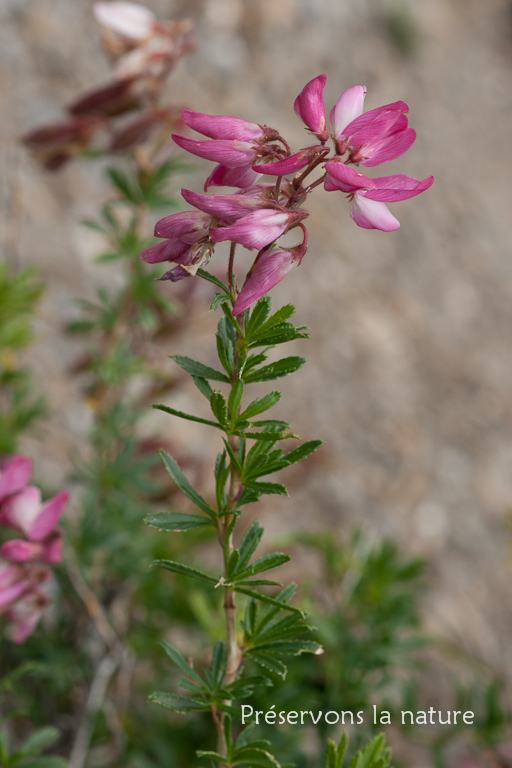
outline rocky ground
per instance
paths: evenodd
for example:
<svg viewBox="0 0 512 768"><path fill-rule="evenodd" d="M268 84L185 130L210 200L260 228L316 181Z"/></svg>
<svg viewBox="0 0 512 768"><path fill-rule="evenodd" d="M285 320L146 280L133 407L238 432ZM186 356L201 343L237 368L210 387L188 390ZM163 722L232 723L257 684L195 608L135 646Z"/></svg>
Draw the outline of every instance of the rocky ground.
<svg viewBox="0 0 512 768"><path fill-rule="evenodd" d="M191 17L196 27L197 52L181 64L172 81L171 99L199 111L235 115L276 126L299 148L306 141L292 102L309 78L327 72L326 102L331 105L350 84L363 83L368 87L367 109L402 98L409 103L418 139L412 150L383 172L437 177L434 187L423 196L393 206L403 228L391 234L359 229L351 222L343 196L319 191L311 205L309 253L302 265L276 290L277 299L295 301L300 321L310 324L313 341L296 344L310 361L303 373L284 382L291 401L282 410L304 438L321 437L326 443L312 472L295 488L293 501L280 499L267 508L266 519L276 534L295 526L345 528L360 524L373 537L394 536L407 553L428 557L431 590L424 609L427 626L434 634L454 641L510 681L512 617L509 522L512 503L512 223L510 218L512 142L512 5L509 0L295 0L148 0L147 5L164 17ZM1 248L15 264L37 264L49 283L32 362L45 386L55 417L47 427L40 471L59 479L68 469L68 448L85 430L89 417L65 371L77 352L60 330L72 312L72 298L93 295L100 276L93 259L99 242L79 224L105 192L99 168L77 163L52 176L42 172L17 144L19 136L35 125L59 117L62 104L108 77L89 0L4 0L0 13L2 173L1 209L5 224ZM194 320L178 351L204 346L204 320Z"/></svg>

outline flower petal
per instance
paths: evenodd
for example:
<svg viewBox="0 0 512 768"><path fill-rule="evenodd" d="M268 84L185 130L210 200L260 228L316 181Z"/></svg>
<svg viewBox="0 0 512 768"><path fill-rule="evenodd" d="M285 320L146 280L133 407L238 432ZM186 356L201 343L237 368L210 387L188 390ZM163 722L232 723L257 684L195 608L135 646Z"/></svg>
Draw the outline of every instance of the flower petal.
<svg viewBox="0 0 512 768"><path fill-rule="evenodd" d="M254 165L253 169L263 174L278 176L285 175L296 172L307 166L310 162L322 152L322 146L315 145L302 150L297 153L279 161L262 164Z"/></svg>
<svg viewBox="0 0 512 768"><path fill-rule="evenodd" d="M96 2L93 6L93 12L98 22L103 26L130 40L137 41L142 41L152 34L154 25L156 21L155 15L148 9L141 5L129 2Z"/></svg>
<svg viewBox="0 0 512 768"><path fill-rule="evenodd" d="M261 249L271 243L284 233L291 221L297 218L297 212L284 212L268 209L263 209L250 214L240 219L232 225L226 227L212 228L210 232L213 242L219 242L230 240L240 244L249 249Z"/></svg>
<svg viewBox="0 0 512 768"><path fill-rule="evenodd" d="M6 500L2 508L2 521L9 526L22 531L25 535L29 536L32 527L39 513L41 505L41 493L38 487L32 486L28 486L23 490Z"/></svg>
<svg viewBox="0 0 512 768"><path fill-rule="evenodd" d="M382 231L393 231L399 228L400 224L383 203L367 199L363 194L356 194L351 205L351 217L355 222L359 226L366 229L378 229Z"/></svg>
<svg viewBox="0 0 512 768"><path fill-rule="evenodd" d="M318 134L327 139L325 109L323 101L323 95L326 83L326 75L322 74L311 80L303 89L294 102L294 109L296 114L306 125L311 131Z"/></svg>
<svg viewBox="0 0 512 768"><path fill-rule="evenodd" d="M265 133L264 129L256 123L249 122L239 118L224 116L211 115L184 109L182 113L183 119L187 126L200 133L213 139L224 140L232 140L236 139L244 141L254 141L263 137Z"/></svg>
<svg viewBox="0 0 512 768"><path fill-rule="evenodd" d="M300 248L291 250L273 249L265 252L258 258L247 279L242 290L236 300L233 310L234 317L256 302L259 298L267 293L288 274L296 266L300 265L305 250ZM300 249L300 257L298 254Z"/></svg>
<svg viewBox="0 0 512 768"><path fill-rule="evenodd" d="M407 175L400 174L382 177L373 180L375 188L368 191L365 196L368 200L389 202L393 202L407 199L415 196L421 193L430 187L434 181L434 177L430 176L421 181Z"/></svg>
<svg viewBox="0 0 512 768"><path fill-rule="evenodd" d="M339 98L330 114L330 120L333 131L334 138L340 137L345 127L362 114L365 98L367 91L365 86L356 85L346 90Z"/></svg>
<svg viewBox="0 0 512 768"><path fill-rule="evenodd" d="M69 492L64 490L42 505L40 511L32 525L28 536L31 541L39 541L43 539L51 533L57 525L64 510L69 500Z"/></svg>
<svg viewBox="0 0 512 768"><path fill-rule="evenodd" d="M204 195L183 188L181 191L183 197L189 204L210 215L228 221L234 221L265 205L259 196L253 195L232 194Z"/></svg>
<svg viewBox="0 0 512 768"><path fill-rule="evenodd" d="M327 172L327 176L323 187L328 191L339 190L346 193L353 193L362 190L369 190L375 187L374 181L370 179L355 169L340 162L331 162L326 163L325 168Z"/></svg>
<svg viewBox="0 0 512 768"><path fill-rule="evenodd" d="M6 497L23 489L30 480L33 467L33 459L19 454L13 456L0 466L0 502Z"/></svg>
<svg viewBox="0 0 512 768"><path fill-rule="evenodd" d="M371 147L362 149L363 154L369 154L366 159L361 160L360 164L366 167L371 167L388 162L404 154L412 145L416 138L416 131L411 128L396 133L379 141L375 141Z"/></svg>
<svg viewBox="0 0 512 768"><path fill-rule="evenodd" d="M221 186L236 187L246 190L253 188L262 175L252 169L251 164L245 166L230 168L221 164L215 168L206 181L204 187L205 193L210 186Z"/></svg>
<svg viewBox="0 0 512 768"><path fill-rule="evenodd" d="M244 166L252 162L256 159L258 153L251 143L237 140L220 140L210 139L197 141L197 140L173 134L172 137L176 144L187 151L200 157L220 163L230 168Z"/></svg>

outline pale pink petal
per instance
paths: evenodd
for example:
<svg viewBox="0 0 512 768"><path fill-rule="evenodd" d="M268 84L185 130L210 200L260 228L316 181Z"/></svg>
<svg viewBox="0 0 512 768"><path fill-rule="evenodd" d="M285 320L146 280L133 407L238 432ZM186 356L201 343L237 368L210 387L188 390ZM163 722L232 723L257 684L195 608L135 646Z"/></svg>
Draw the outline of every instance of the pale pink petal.
<svg viewBox="0 0 512 768"><path fill-rule="evenodd" d="M220 186L237 187L244 190L248 190L253 188L262 175L252 169L251 164L245 166L230 168L221 164L217 165L206 181L204 187L205 193L210 186Z"/></svg>
<svg viewBox="0 0 512 768"><path fill-rule="evenodd" d="M373 180L376 189L369 190L365 195L368 200L389 202L393 202L407 199L415 196L423 192L431 186L434 181L434 177L430 176L421 181L407 175L400 174L382 177Z"/></svg>
<svg viewBox="0 0 512 768"><path fill-rule="evenodd" d="M232 225L226 227L212 228L210 232L213 242L232 241L240 244L251 250L256 249L260 250L271 243L284 233L291 221L297 217L295 212L288 213L265 209L250 214L240 219Z"/></svg>
<svg viewBox="0 0 512 768"><path fill-rule="evenodd" d="M385 232L397 230L400 226L398 220L394 217L383 203L367 199L363 194L356 194L351 205L351 217L355 222L359 226L366 229L378 229Z"/></svg>
<svg viewBox="0 0 512 768"><path fill-rule="evenodd" d="M0 607L3 607L17 599L28 589L30 585L24 574L24 571L19 567L14 565L0 564Z"/></svg>
<svg viewBox="0 0 512 768"><path fill-rule="evenodd" d="M28 536L31 541L40 541L50 534L57 525L64 510L69 500L69 491L62 491L42 505L39 512L30 529Z"/></svg>
<svg viewBox="0 0 512 768"><path fill-rule="evenodd" d="M367 92L366 86L356 85L346 90L340 97L336 103L330 114L330 120L333 131L333 136L336 138L340 136L345 128L354 120L362 114L365 96Z"/></svg>
<svg viewBox="0 0 512 768"><path fill-rule="evenodd" d="M148 9L141 5L129 2L96 2L93 7L94 14L98 22L103 26L130 40L138 41L146 39L152 34L156 18L154 14Z"/></svg>
<svg viewBox="0 0 512 768"><path fill-rule="evenodd" d="M24 597L16 602L8 611L7 617L11 625L6 633L15 643L20 644L24 642L34 631L45 609L48 605L50 601L48 596L38 590L34 590Z"/></svg>
<svg viewBox="0 0 512 768"><path fill-rule="evenodd" d="M30 480L32 474L33 464L33 459L20 455L15 455L0 465L0 502L6 497L23 489Z"/></svg>
<svg viewBox="0 0 512 768"><path fill-rule="evenodd" d="M287 250L273 249L263 253L257 260L246 282L235 303L233 310L233 315L238 315L267 293L288 274L296 266L300 264L304 251L299 258L295 249Z"/></svg>
<svg viewBox="0 0 512 768"><path fill-rule="evenodd" d="M203 158L217 162L232 168L243 166L254 161L257 155L257 151L251 143L235 140L220 140L210 139L197 141L197 140L173 134L172 138L180 147L193 154Z"/></svg>
<svg viewBox="0 0 512 768"><path fill-rule="evenodd" d="M2 514L3 522L9 526L17 529L29 536L32 527L39 513L41 505L41 493L38 487L32 486L28 486L22 491L6 500L2 508Z"/></svg>
<svg viewBox="0 0 512 768"><path fill-rule="evenodd" d="M365 189L372 189L376 186L373 181L355 169L342 163L333 161L326 163L325 168L327 172L327 176L324 185L326 191L330 191L339 190L346 193L351 193Z"/></svg>
<svg viewBox="0 0 512 768"><path fill-rule="evenodd" d="M253 141L262 138L266 132L260 125L238 118L226 116L219 116L200 113L185 109L182 113L183 119L187 126L200 133L213 139L217 139L221 140L226 139L231 140L236 139L244 141Z"/></svg>
<svg viewBox="0 0 512 768"><path fill-rule="evenodd" d="M306 125L312 132L320 134L323 139L327 139L325 109L323 101L323 95L326 83L326 75L322 74L309 82L304 88L294 102L294 109L297 115Z"/></svg>

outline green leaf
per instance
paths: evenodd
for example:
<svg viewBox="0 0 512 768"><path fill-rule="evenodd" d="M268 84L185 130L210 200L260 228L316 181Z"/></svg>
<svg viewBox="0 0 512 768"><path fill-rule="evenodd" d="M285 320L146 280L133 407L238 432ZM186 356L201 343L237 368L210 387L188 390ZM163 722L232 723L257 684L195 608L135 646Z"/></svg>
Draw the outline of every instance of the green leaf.
<svg viewBox="0 0 512 768"><path fill-rule="evenodd" d="M170 357L183 369L194 376L209 380L221 381L229 384L229 378L224 374L199 362L187 357L179 355L175 355Z"/></svg>
<svg viewBox="0 0 512 768"><path fill-rule="evenodd" d="M183 419L192 421L210 426L217 428L221 428L217 422L192 415L162 404L153 404L153 408L178 417Z"/></svg>
<svg viewBox="0 0 512 768"><path fill-rule="evenodd" d="M260 381L268 381L283 377L300 369L306 362L304 358L292 356L277 361L266 366L264 366L248 374L244 373L244 379L246 383L252 383Z"/></svg>
<svg viewBox="0 0 512 768"><path fill-rule="evenodd" d="M196 274L200 277L214 284L221 289L224 293L229 293L229 289L220 279L199 267Z"/></svg>
<svg viewBox="0 0 512 768"><path fill-rule="evenodd" d="M202 688L205 688L205 684L203 680L195 671L186 660L179 651L163 640L160 644L163 648L170 659L185 675L193 680L198 685Z"/></svg>
<svg viewBox="0 0 512 768"><path fill-rule="evenodd" d="M337 747L336 744L333 740L328 740L326 755L326 768L342 768L344 759L348 745L348 736L346 732L344 732Z"/></svg>
<svg viewBox="0 0 512 768"><path fill-rule="evenodd" d="M115 168L107 168L107 174L111 181L124 198L136 205L140 205L143 201L143 199L140 187L136 179L132 179L127 175Z"/></svg>
<svg viewBox="0 0 512 768"><path fill-rule="evenodd" d="M260 494L271 494L288 496L288 490L284 485L276 483L268 482L262 482L246 481L246 485Z"/></svg>
<svg viewBox="0 0 512 768"><path fill-rule="evenodd" d="M55 756L44 756L33 759L28 763L23 762L23 765L27 768L68 768L68 761L63 758Z"/></svg>
<svg viewBox="0 0 512 768"><path fill-rule="evenodd" d="M253 575L278 567L290 561L290 556L283 553L272 553L262 557L253 562L248 568L246 572L250 572Z"/></svg>
<svg viewBox="0 0 512 768"><path fill-rule="evenodd" d="M284 456L282 461L286 463L287 467L307 457L316 451L320 446L324 444L322 440L314 440L310 441L307 441Z"/></svg>
<svg viewBox="0 0 512 768"><path fill-rule="evenodd" d="M251 525L245 534L238 548L238 551L240 555L240 560L235 574L243 571L246 567L252 555L261 541L264 531L264 530L257 519Z"/></svg>
<svg viewBox="0 0 512 768"><path fill-rule="evenodd" d="M237 379L233 385L228 400L228 411L232 426L233 428L237 420L238 411L244 394L244 383L242 379Z"/></svg>
<svg viewBox="0 0 512 768"><path fill-rule="evenodd" d="M218 420L220 428L229 429L227 405L225 398L221 392L214 390L210 398L210 404L213 413Z"/></svg>
<svg viewBox="0 0 512 768"><path fill-rule="evenodd" d="M209 400L213 392L212 388L206 379L193 375L192 378L196 386L203 395Z"/></svg>
<svg viewBox="0 0 512 768"><path fill-rule="evenodd" d="M215 523L209 518L196 515L172 512L165 512L161 513L148 515L144 518L144 522L148 525L161 531L185 531L215 525Z"/></svg>
<svg viewBox="0 0 512 768"><path fill-rule="evenodd" d="M259 299L251 313L249 319L246 324L246 339L249 340L254 332L261 327L270 312L271 304L271 297L267 294Z"/></svg>
<svg viewBox="0 0 512 768"><path fill-rule="evenodd" d="M156 703L174 712L181 714L187 714L191 712L199 712L210 708L210 704L208 700L190 699L176 695L164 692L155 692L150 695L148 700L153 703Z"/></svg>
<svg viewBox="0 0 512 768"><path fill-rule="evenodd" d="M160 456L168 473L178 488L211 519L216 521L216 513L191 485L182 472L177 463L169 454L164 451L159 451Z"/></svg>
<svg viewBox="0 0 512 768"><path fill-rule="evenodd" d="M252 401L249 405L240 415L239 420L243 419L250 420L255 416L273 407L281 398L281 393L277 391L272 391L263 397Z"/></svg>
<svg viewBox="0 0 512 768"><path fill-rule="evenodd" d="M221 687L223 682L226 668L227 656L227 649L225 643L219 640L214 647L210 672L212 685L215 690Z"/></svg>
<svg viewBox="0 0 512 768"><path fill-rule="evenodd" d="M265 669L270 671L280 676L284 681L287 671L287 666L280 660L271 656L271 655L265 653L261 653L257 651L248 650L246 655L252 659Z"/></svg>
<svg viewBox="0 0 512 768"><path fill-rule="evenodd" d="M178 574L187 576L216 585L219 580L199 570L189 566L169 560L157 560L152 562L152 566L157 566Z"/></svg>
<svg viewBox="0 0 512 768"><path fill-rule="evenodd" d="M34 732L26 739L19 752L25 756L38 754L58 740L59 736L59 731L53 727L44 727Z"/></svg>
<svg viewBox="0 0 512 768"><path fill-rule="evenodd" d="M247 588L246 586L242 587L235 584L233 588L235 591L249 596L255 599L269 604L275 607L299 614L304 617L305 613L300 609L294 606L291 606L267 595Z"/></svg>

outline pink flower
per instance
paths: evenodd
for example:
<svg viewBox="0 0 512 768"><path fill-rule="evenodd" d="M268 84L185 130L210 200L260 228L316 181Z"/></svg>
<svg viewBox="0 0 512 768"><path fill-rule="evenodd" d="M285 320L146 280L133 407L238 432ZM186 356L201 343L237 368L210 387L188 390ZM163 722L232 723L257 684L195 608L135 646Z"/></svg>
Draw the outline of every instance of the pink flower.
<svg viewBox="0 0 512 768"><path fill-rule="evenodd" d="M307 84L295 100L294 105L294 109L296 113L303 121L310 130L317 135L320 141L325 142L329 137L323 99L323 95L326 83L326 75L323 74L316 77Z"/></svg>
<svg viewBox="0 0 512 768"><path fill-rule="evenodd" d="M13 602L23 594L29 586L29 582L27 581L25 571L18 566L10 563L4 563L0 562L0 613L2 612L1 608Z"/></svg>
<svg viewBox="0 0 512 768"><path fill-rule="evenodd" d="M264 252L257 258L235 303L233 310L233 315L238 315L267 293L288 274L292 269L300 264L306 251L306 244L289 249L276 248Z"/></svg>
<svg viewBox="0 0 512 768"><path fill-rule="evenodd" d="M30 458L20 455L15 455L10 458L0 463L0 503L9 496L22 490L29 482L32 474L33 462Z"/></svg>
<svg viewBox="0 0 512 768"><path fill-rule="evenodd" d="M253 170L269 175L273 175L277 176L295 173L310 164L313 160L327 150L317 145L306 148L284 159L264 164L254 165Z"/></svg>
<svg viewBox="0 0 512 768"><path fill-rule="evenodd" d="M261 173L258 173L252 169L252 161L248 165L230 168L225 165L220 164L216 166L206 181L204 187L205 193L210 186L222 186L237 187L244 190L248 190L253 188L261 177Z"/></svg>
<svg viewBox="0 0 512 768"><path fill-rule="evenodd" d="M173 262L179 266L167 272L160 279L175 282L195 273L200 266L207 263L211 255L211 247L208 235L212 217L201 211L190 211L181 213L173 214L160 220L155 226L154 233L156 237L163 237L167 239L150 247L140 254L140 258L151 264L167 261Z"/></svg>
<svg viewBox="0 0 512 768"><path fill-rule="evenodd" d="M51 533L58 523L69 498L69 493L64 490L45 503L41 503L41 493L38 487L32 486L28 487L6 500L1 507L0 520L3 524L21 531L25 534L30 541L40 541L44 539Z"/></svg>
<svg viewBox="0 0 512 768"><path fill-rule="evenodd" d="M0 556L9 561L18 563L38 560L45 563L54 564L62 561L63 539L62 531L57 530L52 532L42 540L34 542L21 539L13 539L6 542L0 547Z"/></svg>
<svg viewBox="0 0 512 768"><path fill-rule="evenodd" d="M326 162L327 177L324 186L327 191L339 190L348 194L351 201L351 217L359 227L370 229L379 229L383 231L394 231L400 227L398 220L391 214L384 203L404 200L422 193L432 185L434 179L432 175L421 181L407 175L395 175L373 179L369 179L361 173L339 161Z"/></svg>
<svg viewBox="0 0 512 768"><path fill-rule="evenodd" d="M239 193L231 194L203 195L183 188L181 191L183 197L187 202L200 210L226 222L233 222L242 217L245 216L259 208L268 207L268 202L261 199L259 195L244 195Z"/></svg>
<svg viewBox="0 0 512 768"><path fill-rule="evenodd" d="M223 227L212 227L210 231L211 238L215 243L229 240L240 244L249 249L261 249L270 244L288 230L291 225L296 223L308 215L305 211L290 211L267 209L263 209L254 212L237 220L234 224Z"/></svg>

